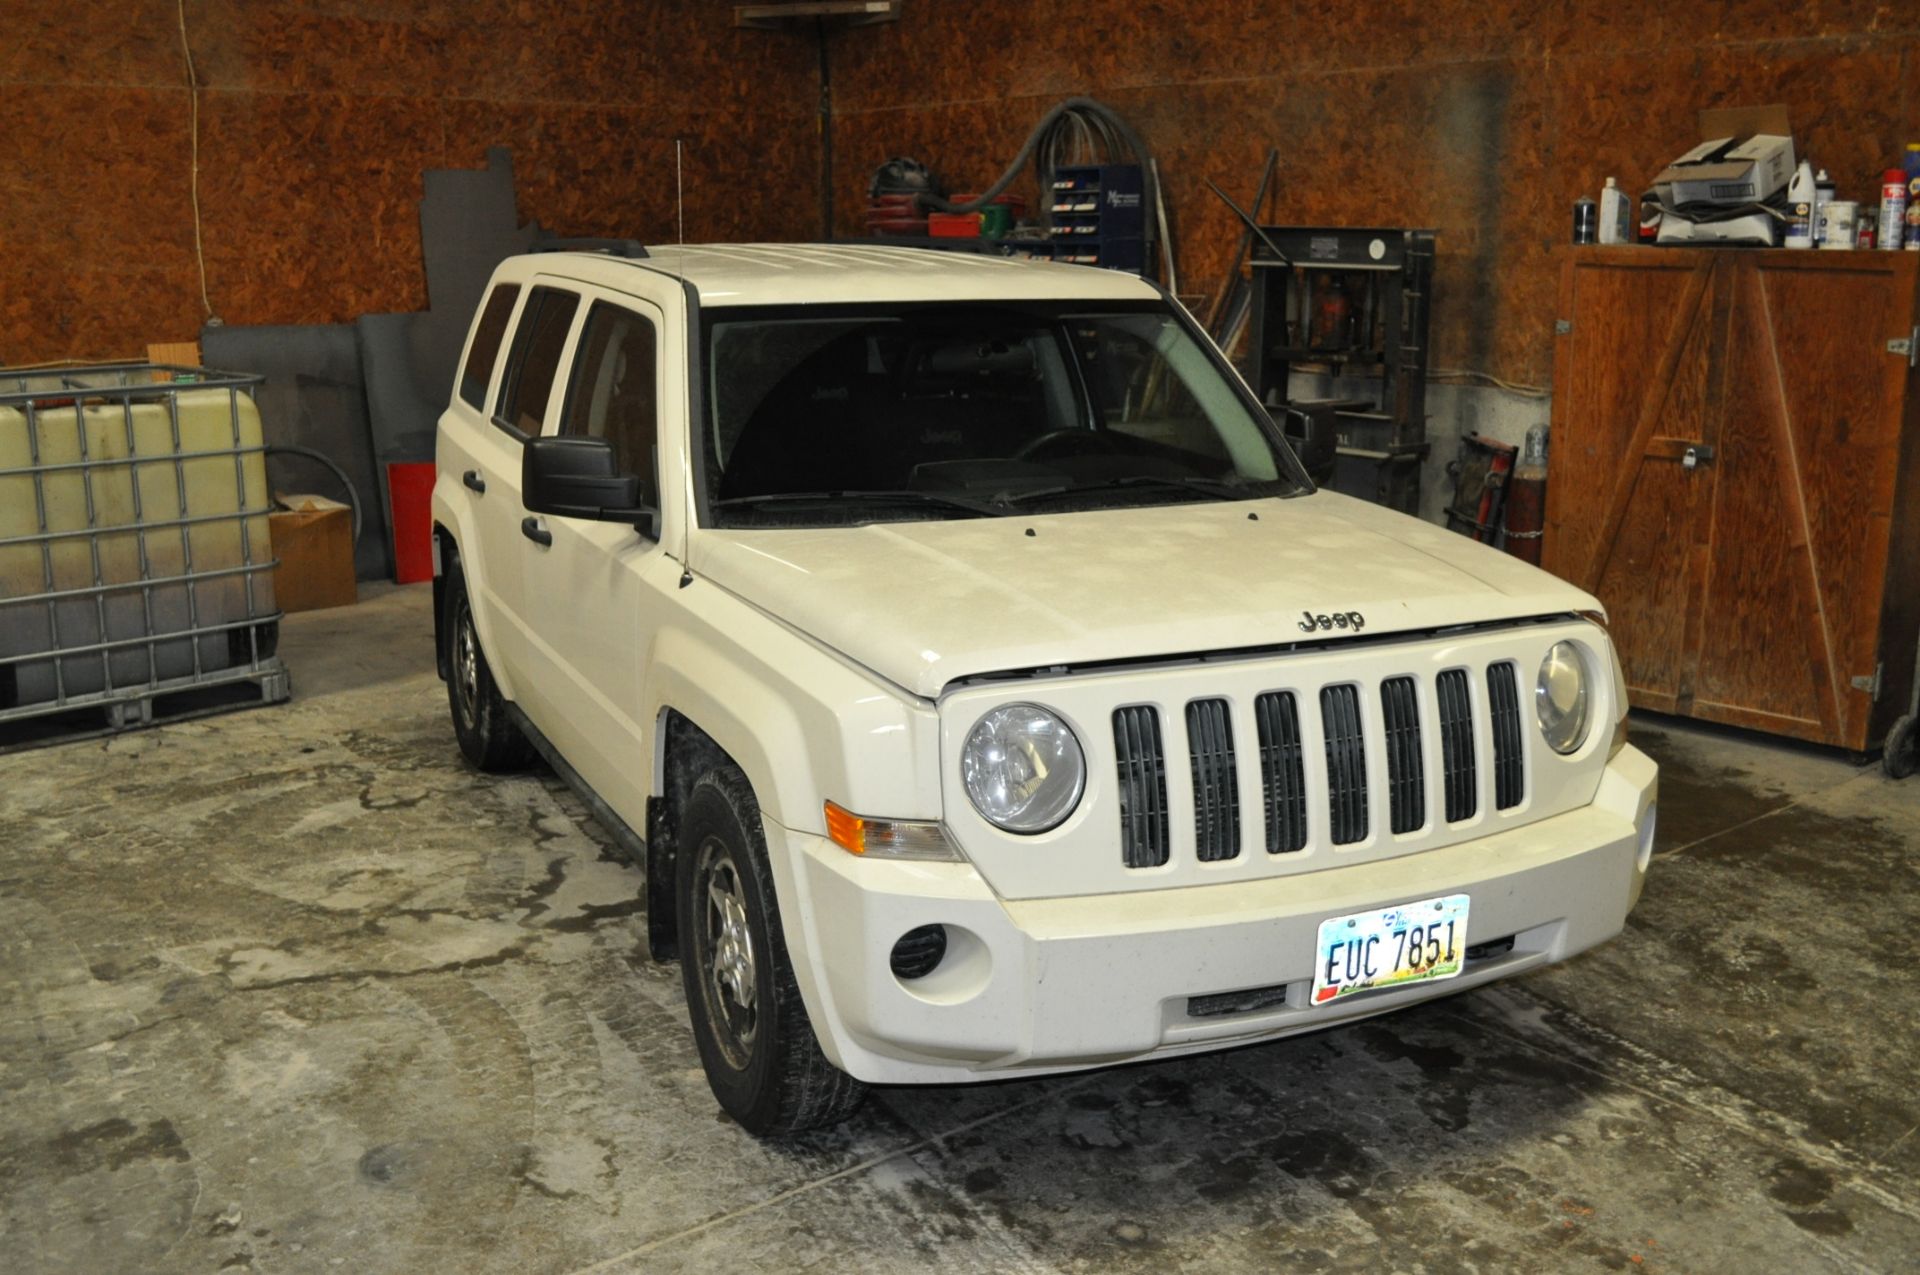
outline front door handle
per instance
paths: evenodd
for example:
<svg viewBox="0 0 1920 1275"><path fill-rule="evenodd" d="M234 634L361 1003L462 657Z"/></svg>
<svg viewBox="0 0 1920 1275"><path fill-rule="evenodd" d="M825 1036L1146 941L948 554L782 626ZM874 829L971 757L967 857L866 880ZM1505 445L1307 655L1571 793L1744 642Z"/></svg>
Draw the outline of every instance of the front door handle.
<svg viewBox="0 0 1920 1275"><path fill-rule="evenodd" d="M475 469L463 472L462 481L467 488L479 494L484 494L486 490L486 483Z"/></svg>
<svg viewBox="0 0 1920 1275"><path fill-rule="evenodd" d="M526 516L521 523L521 531L524 536L537 544L544 546L550 546L552 542L552 534L543 526L538 518L533 516Z"/></svg>

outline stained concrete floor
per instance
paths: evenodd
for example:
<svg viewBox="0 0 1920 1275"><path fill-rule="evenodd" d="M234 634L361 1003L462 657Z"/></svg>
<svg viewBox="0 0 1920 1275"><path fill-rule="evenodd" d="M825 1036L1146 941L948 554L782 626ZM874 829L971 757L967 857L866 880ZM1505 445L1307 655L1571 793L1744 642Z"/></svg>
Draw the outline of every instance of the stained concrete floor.
<svg viewBox="0 0 1920 1275"><path fill-rule="evenodd" d="M1566 965L1361 1026L1223 1054L1040 1081L880 1092L849 1126L779 1146L756 1142L720 1117L699 1071L675 970L644 959L636 873L608 858L606 837L551 775L486 779L458 759L430 659L428 591L418 586L287 623L294 703L0 759L0 1265L9 1271L1048 1271L1189 1269L1335 1271L1887 1271L1920 1269L1919 779L1897 786L1838 757L1653 721L1636 735L1664 764L1661 847L1651 884L1624 937Z"/></svg>

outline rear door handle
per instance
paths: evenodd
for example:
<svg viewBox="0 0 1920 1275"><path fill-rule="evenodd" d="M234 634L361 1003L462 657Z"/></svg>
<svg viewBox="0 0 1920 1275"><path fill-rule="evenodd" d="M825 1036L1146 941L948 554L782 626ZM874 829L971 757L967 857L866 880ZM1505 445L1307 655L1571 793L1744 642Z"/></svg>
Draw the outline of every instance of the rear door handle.
<svg viewBox="0 0 1920 1275"><path fill-rule="evenodd" d="M552 534L543 526L538 518L533 516L526 516L521 523L521 531L524 536L537 544L544 546L550 546L552 542Z"/></svg>
<svg viewBox="0 0 1920 1275"><path fill-rule="evenodd" d="M486 484L475 469L463 472L462 481L467 488L479 494L484 494L486 490Z"/></svg>

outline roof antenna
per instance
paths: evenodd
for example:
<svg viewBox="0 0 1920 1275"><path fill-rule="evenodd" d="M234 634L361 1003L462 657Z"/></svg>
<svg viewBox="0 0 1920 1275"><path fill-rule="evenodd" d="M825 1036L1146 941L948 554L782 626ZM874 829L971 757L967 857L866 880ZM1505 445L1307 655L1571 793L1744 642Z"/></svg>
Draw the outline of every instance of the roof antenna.
<svg viewBox="0 0 1920 1275"><path fill-rule="evenodd" d="M675 137L676 179L676 207L677 241L679 245L684 246L683 184L682 177L682 138Z"/></svg>

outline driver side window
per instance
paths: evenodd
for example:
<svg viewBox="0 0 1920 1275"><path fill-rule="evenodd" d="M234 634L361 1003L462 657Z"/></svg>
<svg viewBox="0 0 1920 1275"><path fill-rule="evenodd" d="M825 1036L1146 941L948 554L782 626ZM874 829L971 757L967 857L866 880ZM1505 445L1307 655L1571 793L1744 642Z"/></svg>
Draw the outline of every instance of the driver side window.
<svg viewBox="0 0 1920 1275"><path fill-rule="evenodd" d="M640 477L643 504L658 508L656 462L657 426L657 332L654 324L644 316L610 303L595 301L588 313L569 380L560 433L567 435L605 439L612 444L619 470Z"/></svg>

